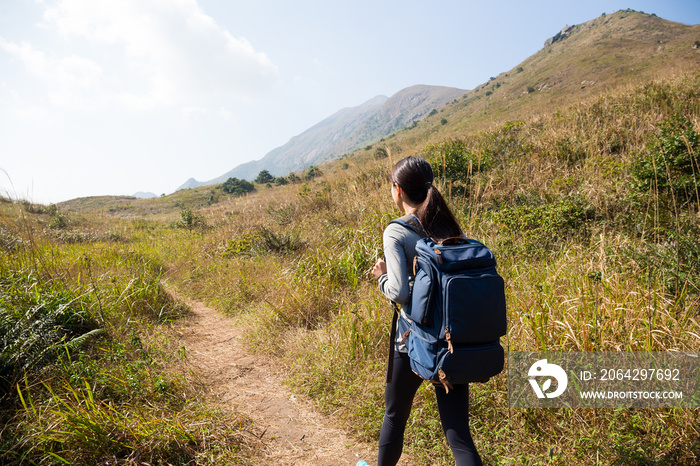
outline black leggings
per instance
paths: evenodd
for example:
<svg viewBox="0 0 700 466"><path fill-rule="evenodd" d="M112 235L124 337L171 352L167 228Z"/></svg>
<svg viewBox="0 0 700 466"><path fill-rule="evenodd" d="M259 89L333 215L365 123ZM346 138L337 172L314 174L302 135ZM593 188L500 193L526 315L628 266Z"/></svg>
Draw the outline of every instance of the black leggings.
<svg viewBox="0 0 700 466"><path fill-rule="evenodd" d="M411 370L408 354L395 351L392 382L385 385L385 414L379 439L378 466L395 466L402 454L404 431L411 410L413 399L423 380ZM442 387L435 387L437 403L443 429L458 466L482 465L482 463L471 436L469 428L468 384L454 386L448 394Z"/></svg>

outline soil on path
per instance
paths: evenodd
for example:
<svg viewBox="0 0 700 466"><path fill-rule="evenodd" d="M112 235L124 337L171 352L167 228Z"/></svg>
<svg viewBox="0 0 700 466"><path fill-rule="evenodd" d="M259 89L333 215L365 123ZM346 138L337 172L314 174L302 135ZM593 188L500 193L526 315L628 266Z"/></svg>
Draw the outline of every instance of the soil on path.
<svg viewBox="0 0 700 466"><path fill-rule="evenodd" d="M233 319L224 316L203 304L173 293L181 300L189 304L192 314L182 326L182 341L187 353L187 360L192 370L199 374L219 402L249 416L260 434L260 441L264 446L260 464L279 465L355 465L359 458L376 465L376 446L357 442L340 429L333 426L330 419L315 410L311 403L296 396L285 386L273 363L251 355L240 341L242 331L234 325Z"/></svg>

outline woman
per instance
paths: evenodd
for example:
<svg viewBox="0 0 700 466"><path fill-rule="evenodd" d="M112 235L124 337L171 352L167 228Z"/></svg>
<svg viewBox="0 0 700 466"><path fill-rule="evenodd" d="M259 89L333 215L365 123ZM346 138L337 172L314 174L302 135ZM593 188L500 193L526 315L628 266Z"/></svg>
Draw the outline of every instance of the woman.
<svg viewBox="0 0 700 466"><path fill-rule="evenodd" d="M439 191L433 184L433 171L428 161L414 157L407 157L396 163L391 171L392 197L401 213L414 215L419 221L426 235L436 242L462 235L461 229ZM423 380L411 370L408 354L402 336L409 327L406 316L398 319L391 382L385 385L385 414L379 439L378 466L396 465L402 453L404 432L415 394ZM372 269L372 276L377 279L381 291L391 300L400 304L406 304L410 297L411 277L415 246L420 237L415 231L392 222L385 230L383 236L384 260L379 259ZM440 386L434 387L443 429L458 466L482 464L470 434L468 414L468 384L454 386L448 393Z"/></svg>

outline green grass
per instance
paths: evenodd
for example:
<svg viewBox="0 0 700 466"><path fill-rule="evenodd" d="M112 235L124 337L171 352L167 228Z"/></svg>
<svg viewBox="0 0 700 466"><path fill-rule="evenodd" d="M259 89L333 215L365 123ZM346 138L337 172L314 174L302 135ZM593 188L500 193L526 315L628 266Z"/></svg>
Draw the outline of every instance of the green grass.
<svg viewBox="0 0 700 466"><path fill-rule="evenodd" d="M246 462L254 450L245 429L253 428L245 417L220 410L205 400L180 368L178 351L171 324L187 313L187 308L173 299L162 286L165 265L150 257L132 239L144 229L139 225L120 224L122 240L114 242L102 232L87 235L83 228L99 228L103 224L66 215L68 219L62 229L85 240L69 242L43 226L52 212L26 212L26 206L3 202L0 218L5 240L0 261L0 426L2 437L0 448L3 464L97 464L106 462L125 464L174 464Z"/></svg>
<svg viewBox="0 0 700 466"><path fill-rule="evenodd" d="M665 82L650 82L530 117L505 122L489 130L435 140L411 136L392 138L386 158L377 159L369 148L322 167L323 175L304 183L261 189L246 197L177 205L172 201L190 193L143 202L134 219L107 208L27 212L26 206L4 201L0 238L3 249L0 304L20 336L42 327L44 339L25 347L4 345L12 395L3 398L3 451L16 462L23 458L46 463L106 458L166 463L248 461L256 452L239 434L248 421L214 411L177 369L178 350L168 333L170 323L186 312L162 287L163 280L189 296L202 300L244 324L250 350L274 355L289 376L288 383L359 438L374 442L381 424L385 357L391 309L367 271L381 254L381 233L390 219L398 215L391 200L386 174L394 161L410 153L452 163L441 171L440 186L468 234L492 247L507 285L509 332L503 341L508 350L609 350L696 351L700 344L697 316L700 299L698 230L700 200L686 189L682 198L641 182L633 166L658 150L665 135L656 130L681 113L698 129L700 74L690 74ZM474 437L487 465L586 464L696 464L700 459L698 412L690 410L509 410L506 376L471 386L471 421ZM406 439L407 450L425 464L451 464L430 386L419 390ZM201 221L182 224L184 208ZM62 214L62 225L47 226Z"/></svg>

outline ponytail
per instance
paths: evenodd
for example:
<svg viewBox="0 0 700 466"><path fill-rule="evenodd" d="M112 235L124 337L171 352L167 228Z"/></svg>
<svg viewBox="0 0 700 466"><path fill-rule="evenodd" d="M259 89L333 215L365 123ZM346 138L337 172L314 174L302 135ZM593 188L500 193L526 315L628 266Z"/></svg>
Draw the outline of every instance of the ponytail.
<svg viewBox="0 0 700 466"><path fill-rule="evenodd" d="M431 184L428 190L425 201L420 206L416 214L427 235L434 241L440 243L447 239L461 236L462 232L456 219L438 189Z"/></svg>
<svg viewBox="0 0 700 466"><path fill-rule="evenodd" d="M416 215L427 235L435 242L441 242L449 238L458 237L462 235L459 225L440 192L433 184L434 178L432 168L426 160L415 157L406 157L395 164L391 174L392 182L399 185L411 202L419 205Z"/></svg>

